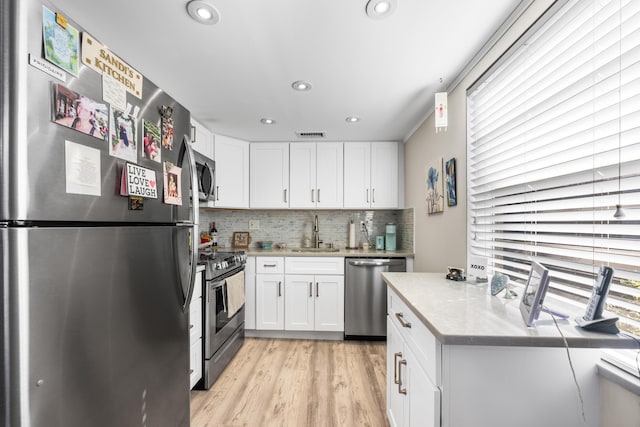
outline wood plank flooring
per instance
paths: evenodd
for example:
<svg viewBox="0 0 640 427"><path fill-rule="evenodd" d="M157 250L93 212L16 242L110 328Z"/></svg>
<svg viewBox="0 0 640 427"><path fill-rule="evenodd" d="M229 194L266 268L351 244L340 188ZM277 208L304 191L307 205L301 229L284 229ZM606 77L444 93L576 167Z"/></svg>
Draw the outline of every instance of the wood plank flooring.
<svg viewBox="0 0 640 427"><path fill-rule="evenodd" d="M247 338L242 348L210 390L206 391L193 390L191 394L191 427L231 427L242 426L253 427L272 426L319 427L348 426L388 426L385 407L386 342L345 341L320 341Z"/></svg>

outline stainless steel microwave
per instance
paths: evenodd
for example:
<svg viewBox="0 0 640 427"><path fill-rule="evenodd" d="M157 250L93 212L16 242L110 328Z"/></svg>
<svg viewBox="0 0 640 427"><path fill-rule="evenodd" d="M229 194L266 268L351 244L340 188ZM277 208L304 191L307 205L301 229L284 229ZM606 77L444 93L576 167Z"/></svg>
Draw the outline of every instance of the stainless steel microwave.
<svg viewBox="0 0 640 427"><path fill-rule="evenodd" d="M210 159L199 153L194 151L194 154L197 172L198 190L198 196L200 201L215 201L215 161Z"/></svg>

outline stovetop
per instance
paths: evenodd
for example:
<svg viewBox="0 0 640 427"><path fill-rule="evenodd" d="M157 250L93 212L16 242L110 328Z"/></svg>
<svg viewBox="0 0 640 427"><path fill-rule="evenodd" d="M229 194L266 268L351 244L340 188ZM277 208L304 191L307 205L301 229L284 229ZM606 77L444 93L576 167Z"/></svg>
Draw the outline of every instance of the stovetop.
<svg viewBox="0 0 640 427"><path fill-rule="evenodd" d="M232 275L239 271L243 270L246 263L247 256L245 252L240 250L236 251L221 251L209 248L199 251L199 262L205 265L205 280L213 280Z"/></svg>

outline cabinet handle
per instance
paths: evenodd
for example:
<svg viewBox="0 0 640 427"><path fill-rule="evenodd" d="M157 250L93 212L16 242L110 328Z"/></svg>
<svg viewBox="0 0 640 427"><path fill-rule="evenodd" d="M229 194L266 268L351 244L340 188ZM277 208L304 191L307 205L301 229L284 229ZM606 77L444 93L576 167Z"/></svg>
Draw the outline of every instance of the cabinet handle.
<svg viewBox="0 0 640 427"><path fill-rule="evenodd" d="M284 202L287 203L287 189L284 189Z"/></svg>
<svg viewBox="0 0 640 427"><path fill-rule="evenodd" d="M402 371L401 367L402 365L406 366L408 364L407 363L406 359L401 359L398 365L399 376L398 387L398 393L400 394L407 395L407 391L406 388L403 388L402 379Z"/></svg>
<svg viewBox="0 0 640 427"><path fill-rule="evenodd" d="M216 186L216 201L219 201L219 186Z"/></svg>
<svg viewBox="0 0 640 427"><path fill-rule="evenodd" d="M189 375L193 374L194 370L192 369L189 370Z"/></svg>
<svg viewBox="0 0 640 427"><path fill-rule="evenodd" d="M278 265L274 264L263 264L263 267L267 268L268 267L275 267Z"/></svg>
<svg viewBox="0 0 640 427"><path fill-rule="evenodd" d="M320 283L316 282L316 297L319 297L319 284Z"/></svg>
<svg viewBox="0 0 640 427"><path fill-rule="evenodd" d="M366 203L369 203L369 189L366 189Z"/></svg>
<svg viewBox="0 0 640 427"><path fill-rule="evenodd" d="M195 126L191 126L191 142L195 144L196 142L196 128Z"/></svg>
<svg viewBox="0 0 640 427"><path fill-rule="evenodd" d="M313 297L313 283L311 282L309 282L309 297Z"/></svg>
<svg viewBox="0 0 640 427"><path fill-rule="evenodd" d="M194 325L195 324L190 324L189 327L189 329L193 329Z"/></svg>
<svg viewBox="0 0 640 427"><path fill-rule="evenodd" d="M280 280L278 283L278 296L281 297L282 295L282 283Z"/></svg>
<svg viewBox="0 0 640 427"><path fill-rule="evenodd" d="M320 189L317 189L317 202L320 203Z"/></svg>
<svg viewBox="0 0 640 427"><path fill-rule="evenodd" d="M375 188L373 188L372 191L372 203L375 203Z"/></svg>
<svg viewBox="0 0 640 427"><path fill-rule="evenodd" d="M411 323L404 320L403 313L396 313L395 315L396 317L403 327L407 328L411 328Z"/></svg>
<svg viewBox="0 0 640 427"><path fill-rule="evenodd" d="M311 202L314 203L315 203L314 197L314 193L315 191L313 188L311 191Z"/></svg>
<svg viewBox="0 0 640 427"><path fill-rule="evenodd" d="M401 352L397 352L395 353L394 354L394 384L399 384L398 374L397 370L397 366L398 362L397 361L398 357L402 358L402 354Z"/></svg>

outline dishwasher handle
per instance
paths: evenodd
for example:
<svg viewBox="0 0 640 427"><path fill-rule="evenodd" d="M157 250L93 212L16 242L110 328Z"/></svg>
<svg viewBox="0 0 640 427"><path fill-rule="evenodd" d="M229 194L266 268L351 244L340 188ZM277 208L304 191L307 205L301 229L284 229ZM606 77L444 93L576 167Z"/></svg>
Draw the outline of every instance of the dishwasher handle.
<svg viewBox="0 0 640 427"><path fill-rule="evenodd" d="M350 260L348 265L365 267L374 266L381 266L400 265L405 260L395 260L391 259L387 260L381 260L375 259L377 260Z"/></svg>

